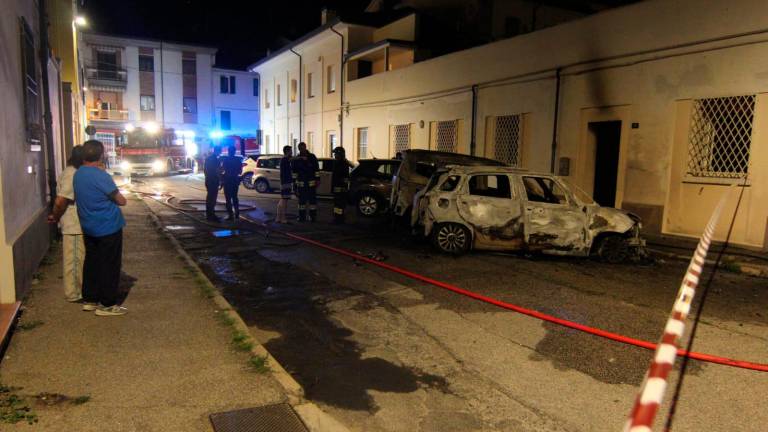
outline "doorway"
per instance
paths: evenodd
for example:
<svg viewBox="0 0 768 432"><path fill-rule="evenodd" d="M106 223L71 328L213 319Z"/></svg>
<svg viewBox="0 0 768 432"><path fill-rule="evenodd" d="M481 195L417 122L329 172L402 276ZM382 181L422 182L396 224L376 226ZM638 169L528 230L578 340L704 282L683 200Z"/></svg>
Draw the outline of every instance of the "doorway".
<svg viewBox="0 0 768 432"><path fill-rule="evenodd" d="M588 126L590 133L594 136L595 149L594 176L593 199L602 206L615 207L616 201L620 148L621 132L622 121L601 121L599 122L590 122Z"/></svg>

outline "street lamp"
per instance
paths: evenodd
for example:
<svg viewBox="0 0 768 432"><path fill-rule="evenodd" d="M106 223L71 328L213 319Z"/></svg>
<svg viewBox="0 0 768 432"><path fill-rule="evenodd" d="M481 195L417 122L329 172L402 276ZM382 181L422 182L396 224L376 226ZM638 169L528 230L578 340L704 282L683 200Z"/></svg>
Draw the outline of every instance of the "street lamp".
<svg viewBox="0 0 768 432"><path fill-rule="evenodd" d="M85 17L81 16L77 16L74 18L74 22L77 26L82 27L84 27L88 25L88 23Z"/></svg>

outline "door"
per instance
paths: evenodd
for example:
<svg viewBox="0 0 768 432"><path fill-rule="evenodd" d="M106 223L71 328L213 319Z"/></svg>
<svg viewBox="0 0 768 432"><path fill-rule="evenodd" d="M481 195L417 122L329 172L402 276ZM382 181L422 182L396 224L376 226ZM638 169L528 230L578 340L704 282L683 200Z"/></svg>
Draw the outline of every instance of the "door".
<svg viewBox="0 0 768 432"><path fill-rule="evenodd" d="M525 194L525 240L530 250L539 250L557 254L570 255L580 255L585 253L586 243L586 214L552 177L540 176L521 176L522 188Z"/></svg>
<svg viewBox="0 0 768 432"><path fill-rule="evenodd" d="M269 183L270 187L276 188L281 184L279 164L281 159L279 158L273 158L259 158L257 161L257 176L260 175L266 178Z"/></svg>
<svg viewBox="0 0 768 432"><path fill-rule="evenodd" d="M589 130L594 139L595 147L594 179L593 198L600 206L612 207L616 206L617 183L618 177L621 130L622 121L603 121L601 122L592 122L588 124Z"/></svg>
<svg viewBox="0 0 768 432"><path fill-rule="evenodd" d="M522 248L524 238L522 210L520 197L513 193L510 178L507 174L497 173L493 174L478 174L470 176L463 189L459 191L457 202L459 214L468 226L474 227L474 247L480 249L503 250L512 250Z"/></svg>

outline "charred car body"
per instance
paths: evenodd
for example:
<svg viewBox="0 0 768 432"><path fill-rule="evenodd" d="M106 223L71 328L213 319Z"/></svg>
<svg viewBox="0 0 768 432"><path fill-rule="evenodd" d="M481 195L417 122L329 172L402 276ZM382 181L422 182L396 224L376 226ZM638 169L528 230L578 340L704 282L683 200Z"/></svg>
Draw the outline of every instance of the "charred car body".
<svg viewBox="0 0 768 432"><path fill-rule="evenodd" d="M471 248L491 250L519 250L578 256L596 255L609 262L621 262L631 255L644 254L644 242L639 235L641 225L639 217L614 208L601 207L579 188L564 178L549 174L533 173L513 168L492 166L450 166L439 170L432 176L427 186L414 197L414 211L411 220L413 226L421 229L424 235L430 237L437 248L447 253L463 253Z"/></svg>
<svg viewBox="0 0 768 432"><path fill-rule="evenodd" d="M405 150L403 154L402 163L393 178L392 191L390 202L394 216L410 218L414 195L425 187L434 173L439 169L449 165L456 165L475 166L479 165L490 166L506 166L502 163L494 160L478 157L454 153L424 150Z"/></svg>

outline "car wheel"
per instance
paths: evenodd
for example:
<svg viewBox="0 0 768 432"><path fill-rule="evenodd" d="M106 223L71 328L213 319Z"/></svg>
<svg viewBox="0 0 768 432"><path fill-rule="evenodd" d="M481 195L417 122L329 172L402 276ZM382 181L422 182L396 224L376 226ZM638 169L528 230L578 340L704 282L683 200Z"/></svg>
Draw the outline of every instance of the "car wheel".
<svg viewBox="0 0 768 432"><path fill-rule="evenodd" d="M255 183L255 189L260 193L266 193L270 191L270 189L268 181L264 179L257 179Z"/></svg>
<svg viewBox="0 0 768 432"><path fill-rule="evenodd" d="M432 231L432 240L434 245L443 252L453 254L461 254L465 252L469 249L471 240L471 235L468 229L462 225L454 223L447 223L436 226Z"/></svg>
<svg viewBox="0 0 768 432"><path fill-rule="evenodd" d="M624 262L629 257L629 246L626 238L619 235L610 235L603 238L600 243L598 248L597 253L601 260L613 264Z"/></svg>
<svg viewBox="0 0 768 432"><path fill-rule="evenodd" d="M256 188L256 186L253 182L253 173L246 173L242 178L241 182L243 186L247 189L252 190Z"/></svg>
<svg viewBox="0 0 768 432"><path fill-rule="evenodd" d="M381 207L380 200L377 196L371 193L363 193L358 196L357 202L357 209L358 213L362 216L369 217L375 216L379 211Z"/></svg>

